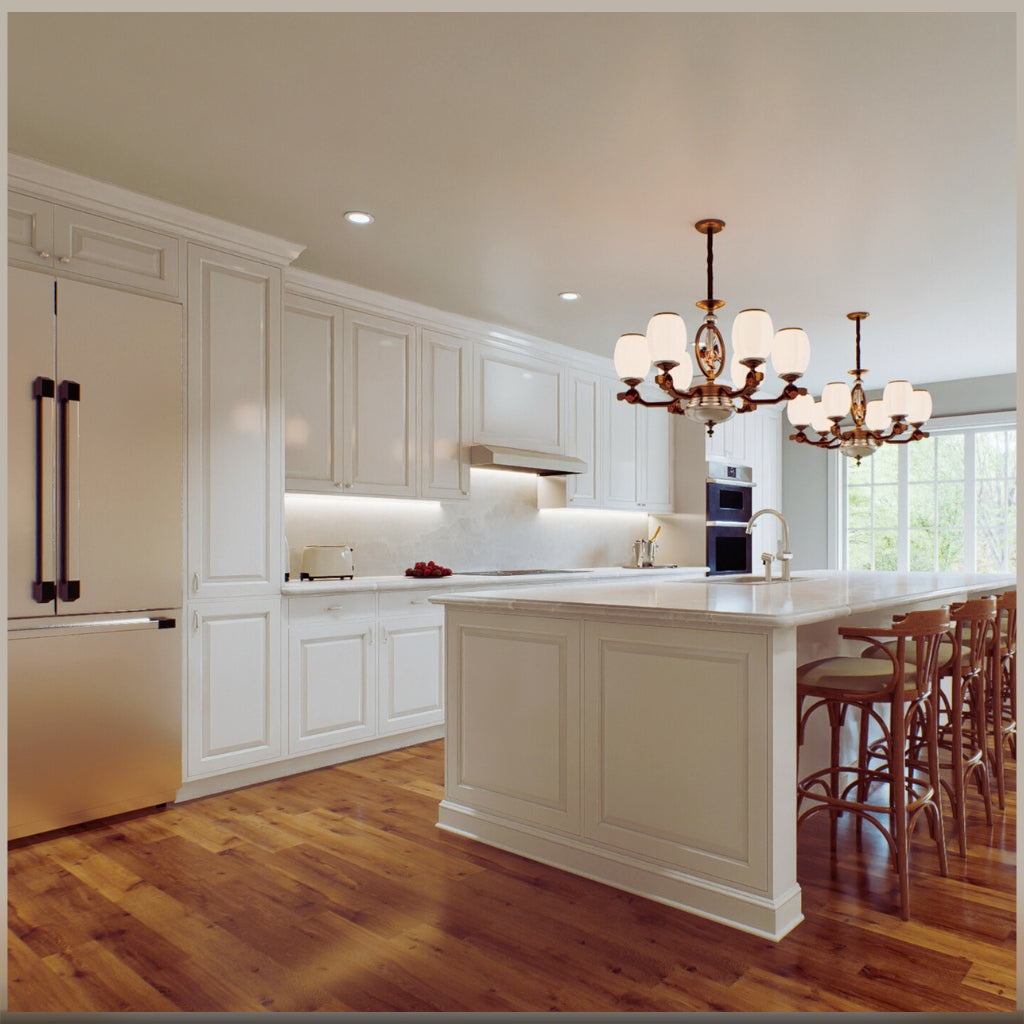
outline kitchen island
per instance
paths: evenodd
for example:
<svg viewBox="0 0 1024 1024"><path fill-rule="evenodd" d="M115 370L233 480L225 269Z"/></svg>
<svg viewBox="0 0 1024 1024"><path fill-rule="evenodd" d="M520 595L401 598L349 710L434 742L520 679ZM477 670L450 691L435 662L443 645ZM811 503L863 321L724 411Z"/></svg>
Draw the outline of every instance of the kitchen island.
<svg viewBox="0 0 1024 1024"><path fill-rule="evenodd" d="M1016 585L1013 574L855 573L816 571L797 573L791 582L742 582L733 577L577 583L439 595L446 619L446 777L438 824L445 829L777 941L803 919L796 873L796 665L841 651L835 628L841 624L885 624L894 613L1006 590Z"/></svg>

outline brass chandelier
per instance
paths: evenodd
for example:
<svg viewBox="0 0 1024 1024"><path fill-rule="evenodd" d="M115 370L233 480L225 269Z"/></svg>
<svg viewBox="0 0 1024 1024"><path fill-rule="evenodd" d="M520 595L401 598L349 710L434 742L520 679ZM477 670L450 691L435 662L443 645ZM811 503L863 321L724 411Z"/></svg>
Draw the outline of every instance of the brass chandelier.
<svg viewBox="0 0 1024 1024"><path fill-rule="evenodd" d="M707 238L707 298L695 303L705 314L693 342L694 355L705 380L691 387L694 369L687 347L687 328L679 313L656 313L648 322L646 334L623 334L617 341L614 353L616 372L629 389L616 397L631 404L666 409L671 413L684 415L705 425L710 437L715 426L729 419L737 412L751 412L759 405L776 404L806 395L806 389L794 385L809 363L810 347L806 333L799 328L786 328L775 333L770 316L763 309L746 309L737 314L732 327L733 358L729 367L733 388L717 382L726 365L726 351L716 314L725 302L713 298L713 236L725 227L722 219L703 219L693 226ZM760 369L770 356L775 373L786 382L781 394L773 398L754 397L765 376ZM652 363L659 369L654 382L670 397L663 401L650 401L642 397L636 387L644 382Z"/></svg>
<svg viewBox="0 0 1024 1024"><path fill-rule="evenodd" d="M905 379L887 382L882 399L866 401L861 377L868 371L861 368L861 321L869 316L868 312L850 312L846 317L856 323L856 368L847 372L856 378L852 388L843 382L830 382L825 386L820 402L807 394L795 397L788 404L787 417L798 433L789 436L789 440L827 449L838 449L859 465L862 457L872 455L883 443L904 444L929 437L920 427L931 417L932 400L928 390L915 390ZM804 432L810 426L819 435L814 440ZM841 423L848 415L853 419L853 426L842 427Z"/></svg>

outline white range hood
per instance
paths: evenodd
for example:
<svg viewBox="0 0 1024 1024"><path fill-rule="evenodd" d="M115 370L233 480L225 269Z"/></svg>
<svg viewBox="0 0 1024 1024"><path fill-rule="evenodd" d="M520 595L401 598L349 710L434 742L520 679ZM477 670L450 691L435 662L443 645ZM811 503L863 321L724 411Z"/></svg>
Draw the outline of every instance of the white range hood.
<svg viewBox="0 0 1024 1024"><path fill-rule="evenodd" d="M470 447L470 462L471 466L534 473L542 476L578 474L587 472L587 464L582 460L574 457L492 445L475 444Z"/></svg>

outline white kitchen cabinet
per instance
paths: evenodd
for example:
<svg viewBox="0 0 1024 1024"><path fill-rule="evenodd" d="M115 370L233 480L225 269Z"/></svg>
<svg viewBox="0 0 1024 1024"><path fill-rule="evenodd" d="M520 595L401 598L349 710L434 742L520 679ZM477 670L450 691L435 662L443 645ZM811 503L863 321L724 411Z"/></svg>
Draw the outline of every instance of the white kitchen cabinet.
<svg viewBox="0 0 1024 1024"><path fill-rule="evenodd" d="M178 298L179 292L179 239L172 235L64 206L13 190L8 192L8 258L10 262L38 269L55 269L64 274L166 297Z"/></svg>
<svg viewBox="0 0 1024 1024"><path fill-rule="evenodd" d="M583 460L588 467L584 473L569 475L565 481L567 507L588 508L599 507L599 462L598 446L601 439L600 406L597 378L589 374L573 373L570 382L570 406L568 444L569 454Z"/></svg>
<svg viewBox="0 0 1024 1024"><path fill-rule="evenodd" d="M343 320L344 335L341 416L345 443L342 452L343 490L351 494L416 497L417 493L418 355L416 328L412 324L346 309Z"/></svg>
<svg viewBox="0 0 1024 1024"><path fill-rule="evenodd" d="M188 550L191 598L279 594L282 575L280 538L283 509L282 422L280 364L281 273L278 267L197 245L189 245L188 298Z"/></svg>
<svg viewBox="0 0 1024 1024"><path fill-rule="evenodd" d="M443 609L428 600L438 590L415 587L393 591L297 596L289 597L288 662L288 754L348 746L376 737L410 732L443 722Z"/></svg>
<svg viewBox="0 0 1024 1024"><path fill-rule="evenodd" d="M637 414L645 417L638 441L642 446L643 452L641 481L644 489L641 496L644 509L649 513L671 512L673 508L673 457L674 419L679 418L659 409L643 410Z"/></svg>
<svg viewBox="0 0 1024 1024"><path fill-rule="evenodd" d="M338 492L342 483L340 401L336 396L340 387L342 364L342 308L310 299L300 299L287 295L283 319L283 379L285 443L286 489L292 491Z"/></svg>
<svg viewBox="0 0 1024 1024"><path fill-rule="evenodd" d="M376 734L376 716L375 625L372 619L355 614L335 616L329 612L311 618L299 617L290 622L288 633L289 656L288 673L288 754L296 754L339 746L369 738Z"/></svg>
<svg viewBox="0 0 1024 1024"><path fill-rule="evenodd" d="M462 500L469 496L469 467L465 452L470 424L467 357L468 348L459 338L403 320L361 312L307 295L288 293L285 305L283 375L287 491Z"/></svg>
<svg viewBox="0 0 1024 1024"><path fill-rule="evenodd" d="M280 597L198 602L189 612L186 777L195 778L265 763L281 757L281 718Z"/></svg>
<svg viewBox="0 0 1024 1024"><path fill-rule="evenodd" d="M470 487L469 464L466 451L470 430L469 346L453 336L423 327L421 334L420 371L420 392L422 397L419 431L419 496L426 498L468 500Z"/></svg>
<svg viewBox="0 0 1024 1024"><path fill-rule="evenodd" d="M606 379L603 390L604 411L602 429L605 458L601 506L614 509L638 509L642 507L640 483L641 470L637 463L638 452L643 452L640 444L641 416L651 415L649 411L619 400L615 397L622 389L621 382Z"/></svg>
<svg viewBox="0 0 1024 1024"><path fill-rule="evenodd" d="M474 383L474 423L473 440L479 443L564 455L566 444L566 370L564 366L535 357L520 350L492 343L476 344Z"/></svg>

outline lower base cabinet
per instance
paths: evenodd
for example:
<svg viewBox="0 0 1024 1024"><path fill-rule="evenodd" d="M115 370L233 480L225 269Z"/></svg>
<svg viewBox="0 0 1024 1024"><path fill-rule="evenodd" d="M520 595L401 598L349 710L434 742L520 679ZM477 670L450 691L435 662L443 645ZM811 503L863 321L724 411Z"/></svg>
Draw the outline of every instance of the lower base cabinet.
<svg viewBox="0 0 1024 1024"><path fill-rule="evenodd" d="M187 724L185 761L187 779L271 762L281 756L281 659L280 655L281 601L277 598L214 599L193 604L189 609Z"/></svg>
<svg viewBox="0 0 1024 1024"><path fill-rule="evenodd" d="M291 597L289 601L288 646L288 753L295 754L344 746L379 736L402 733L443 723L443 608L430 604L428 592L408 591Z"/></svg>

